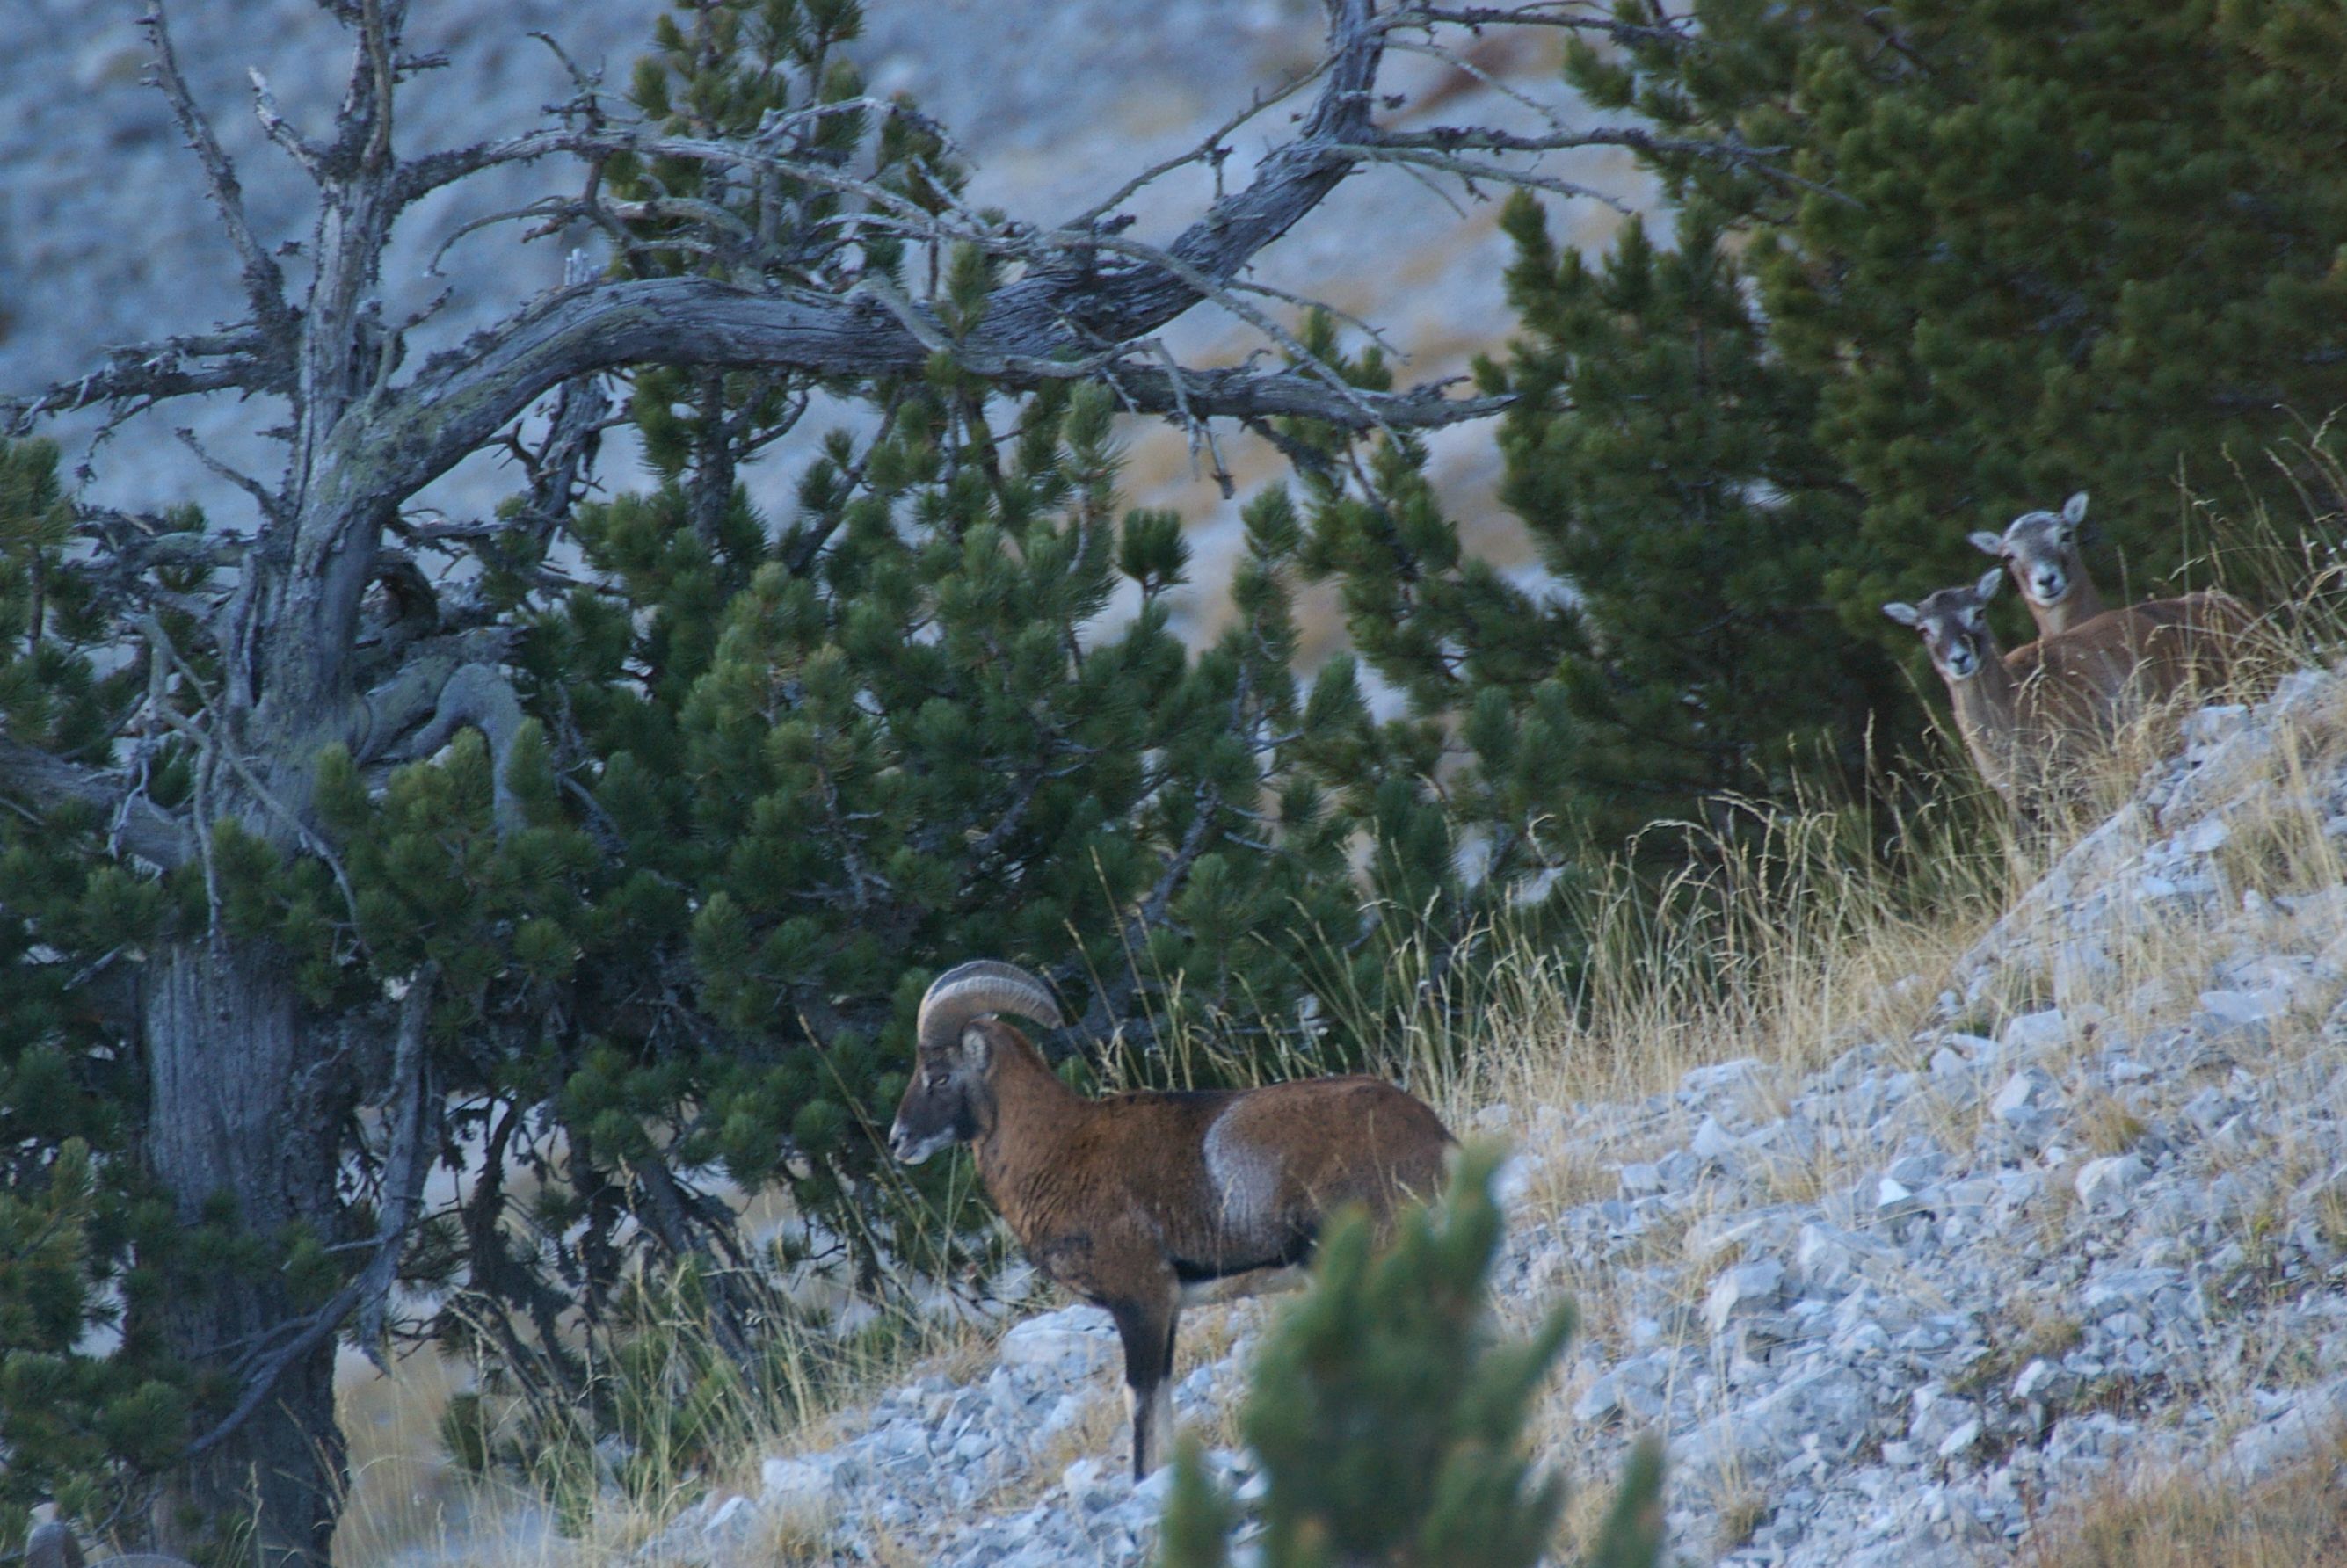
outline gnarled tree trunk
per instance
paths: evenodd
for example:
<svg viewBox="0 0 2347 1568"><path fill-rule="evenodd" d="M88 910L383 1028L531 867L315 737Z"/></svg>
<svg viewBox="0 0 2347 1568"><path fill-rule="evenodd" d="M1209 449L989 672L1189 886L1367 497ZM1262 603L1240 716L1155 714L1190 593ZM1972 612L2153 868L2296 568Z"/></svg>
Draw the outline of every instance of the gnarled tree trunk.
<svg viewBox="0 0 2347 1568"><path fill-rule="evenodd" d="M304 1221L329 1236L334 1232L337 1116L320 1099L347 1094L341 1085L320 1081L334 1064L321 1061L282 955L263 943L220 943L199 938L175 947L149 964L143 1019L152 1119L146 1145L150 1169L171 1194L179 1221L192 1225L226 1202L239 1225L268 1237ZM259 1410L179 1474L157 1505L159 1545L191 1557L218 1537L251 1532L251 1559L266 1568L324 1562L339 1505L344 1447L333 1419L333 1340L297 1345L312 1305L293 1301L282 1277L222 1269L206 1278L203 1290L164 1306L161 1328L174 1349L194 1365L266 1360L294 1348Z"/></svg>

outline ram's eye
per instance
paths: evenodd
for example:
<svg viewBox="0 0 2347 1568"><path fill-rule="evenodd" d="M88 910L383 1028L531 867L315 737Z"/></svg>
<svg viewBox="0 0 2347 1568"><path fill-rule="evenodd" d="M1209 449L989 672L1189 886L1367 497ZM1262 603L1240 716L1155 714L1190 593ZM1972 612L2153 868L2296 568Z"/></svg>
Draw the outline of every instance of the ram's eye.
<svg viewBox="0 0 2347 1568"><path fill-rule="evenodd" d="M948 1081L950 1074L943 1070L928 1070L924 1075L926 1086L932 1088L943 1087Z"/></svg>

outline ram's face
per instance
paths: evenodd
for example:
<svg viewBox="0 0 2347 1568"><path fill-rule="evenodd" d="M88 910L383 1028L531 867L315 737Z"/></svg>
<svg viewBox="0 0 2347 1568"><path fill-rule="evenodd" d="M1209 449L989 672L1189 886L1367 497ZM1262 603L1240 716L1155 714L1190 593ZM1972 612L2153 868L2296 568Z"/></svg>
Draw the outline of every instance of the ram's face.
<svg viewBox="0 0 2347 1568"><path fill-rule="evenodd" d="M989 1053L989 1041L983 1025L974 1024L964 1030L960 1038L940 1048L921 1050L917 1055L915 1074L903 1097L890 1132L889 1147L899 1162L916 1165L952 1143L972 1140L979 1132L978 1107Z"/></svg>

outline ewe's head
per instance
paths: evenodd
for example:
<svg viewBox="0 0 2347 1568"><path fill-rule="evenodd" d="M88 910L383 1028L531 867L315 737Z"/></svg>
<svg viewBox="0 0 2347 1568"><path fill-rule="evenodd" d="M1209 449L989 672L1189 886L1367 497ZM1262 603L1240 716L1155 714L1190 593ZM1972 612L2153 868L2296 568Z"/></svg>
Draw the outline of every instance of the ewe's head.
<svg viewBox="0 0 2347 1568"><path fill-rule="evenodd" d="M1892 601L1882 606L1886 617L1918 630L1938 672L1952 684L1970 679L1988 661L2000 657L1986 627L1985 603L1996 593L2003 573L1993 569L1974 585L1941 589L1916 605Z"/></svg>
<svg viewBox="0 0 2347 1568"><path fill-rule="evenodd" d="M2082 491L2071 496L2060 513L2040 510L2024 513L2011 523L2002 536L1983 530L1969 536L1975 547L2007 562L2019 590L2037 608L2052 608L2071 596L2085 575L2078 542L2086 513L2087 495Z"/></svg>
<svg viewBox="0 0 2347 1568"><path fill-rule="evenodd" d="M903 1163L917 1164L950 1143L969 1140L978 1135L979 1112L1003 1028L989 1015L1010 1011L1055 1029L1064 1022L1057 1003L1040 979L1014 966L992 960L975 960L953 968L937 978L924 997L917 1018L916 1068L890 1131L890 1151Z"/></svg>

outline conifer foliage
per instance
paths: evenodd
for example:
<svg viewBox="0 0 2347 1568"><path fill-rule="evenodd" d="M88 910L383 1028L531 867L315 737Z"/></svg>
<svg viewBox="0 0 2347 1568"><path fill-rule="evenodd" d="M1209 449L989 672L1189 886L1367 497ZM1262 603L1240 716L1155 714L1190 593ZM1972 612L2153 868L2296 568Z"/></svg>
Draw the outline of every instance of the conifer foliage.
<svg viewBox="0 0 2347 1568"><path fill-rule="evenodd" d="M1262 1463L1268 1486L1260 1503L1259 1560L1265 1568L1531 1568L1552 1549L1565 1496L1564 1482L1525 1455L1527 1420L1575 1324L1570 1303L1559 1303L1528 1338L1509 1342L1495 1332L1489 1290L1504 1225L1491 1189L1499 1153L1487 1147L1463 1155L1441 1206L1406 1214L1389 1250L1373 1255L1367 1222L1354 1214L1330 1229L1316 1262L1312 1286L1267 1333L1242 1417L1243 1435ZM1160 1557L1163 1568L1227 1568L1235 1508L1208 1480L1194 1441L1185 1440L1177 1458ZM1583 1560L1593 1568L1632 1568L1657 1561L1661 1517L1659 1451L1641 1445L1600 1535Z"/></svg>
<svg viewBox="0 0 2347 1568"><path fill-rule="evenodd" d="M2106 542L2088 558L2100 577L2146 590L2207 547L2178 493L2236 485L2297 515L2292 443L2347 402L2347 180L2334 154L2347 126L2347 27L2336 7L2276 0L2147 8L2121 0L1980 5L1819 0L1787 6L1737 0L1624 0L1616 14L1652 25L1616 51L1577 46L1569 74L1599 104L1635 108L1686 145L1725 137L1784 149L1788 181L1666 151L1651 159L1676 195L1738 227L1775 351L1816 389L1811 435L1859 499L1857 538L1827 587L1850 626L1864 629L1880 601L1942 585L1980 566L1963 535L2087 488Z"/></svg>
<svg viewBox="0 0 2347 1568"><path fill-rule="evenodd" d="M1869 723L1901 712L1901 689L1890 661L1840 627L1824 591L1854 528L1860 498L1814 438L1818 391L1771 346L1710 210L1699 203L1680 212L1672 246L1658 246L1633 219L1601 264L1553 244L1540 204L1520 192L1505 215L1518 254L1507 282L1522 328L1506 364L1483 366L1485 385L1520 395L1503 426L1504 499L1540 541L1548 568L1574 588L1579 639L1558 663L1576 743L1565 764L1585 820L1609 844L1657 819L1696 820L1721 832L1729 796L1789 801L1803 784L1862 782Z"/></svg>

